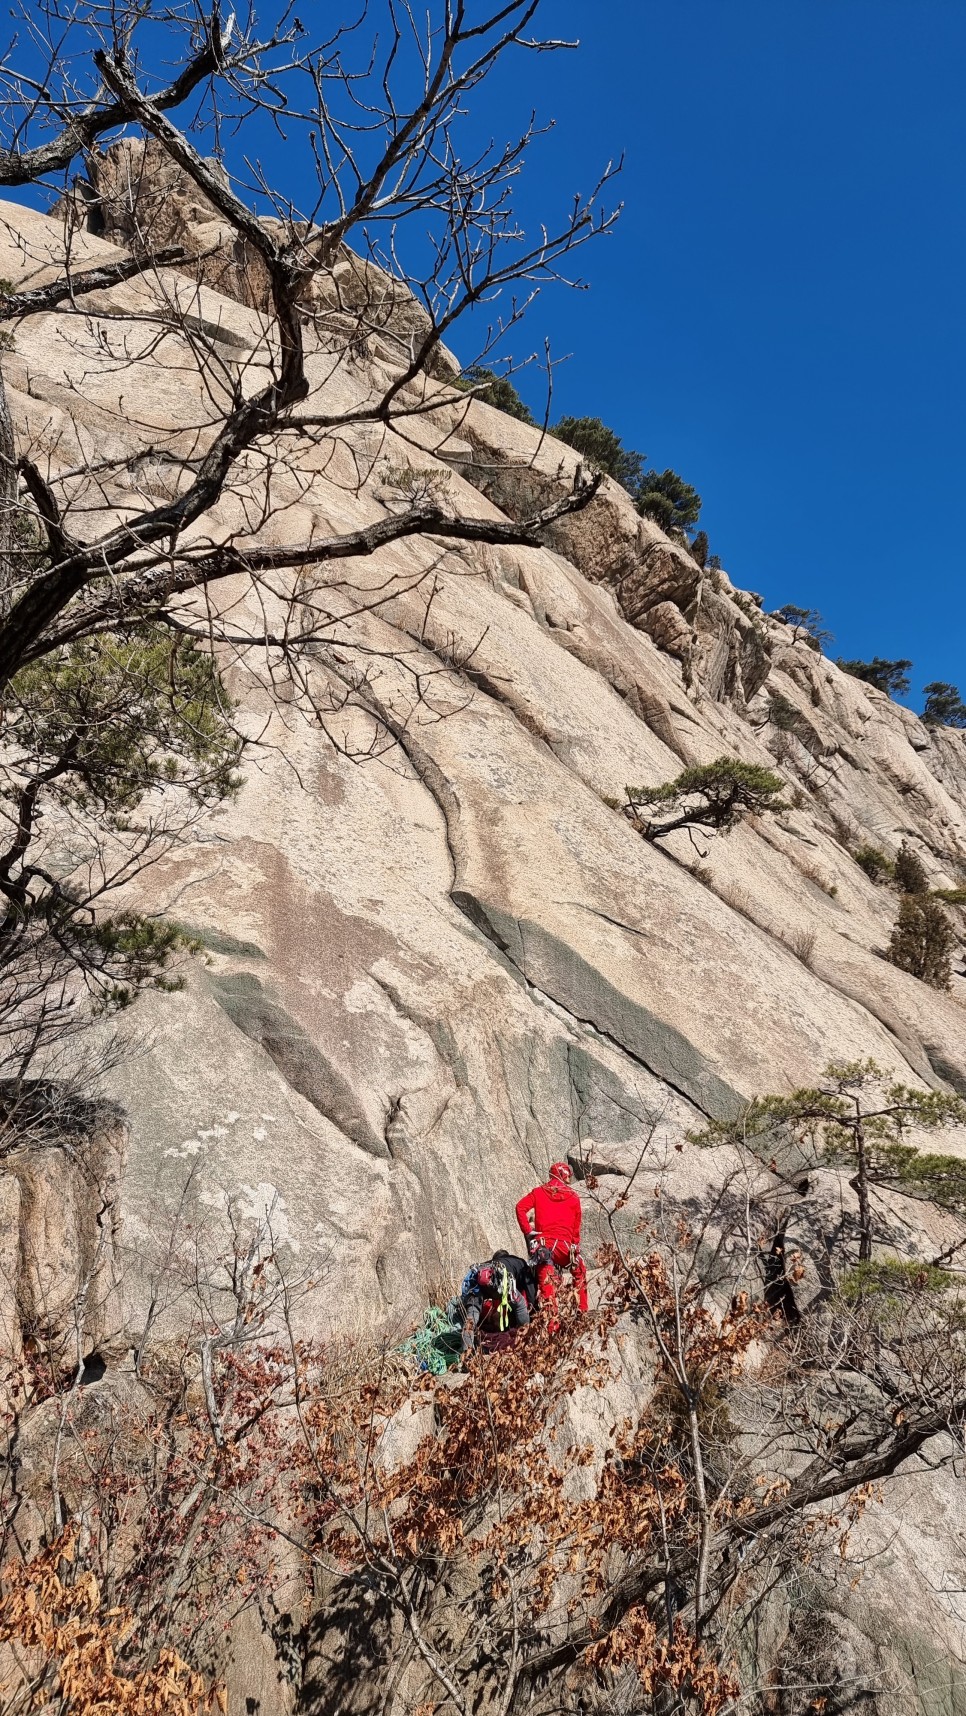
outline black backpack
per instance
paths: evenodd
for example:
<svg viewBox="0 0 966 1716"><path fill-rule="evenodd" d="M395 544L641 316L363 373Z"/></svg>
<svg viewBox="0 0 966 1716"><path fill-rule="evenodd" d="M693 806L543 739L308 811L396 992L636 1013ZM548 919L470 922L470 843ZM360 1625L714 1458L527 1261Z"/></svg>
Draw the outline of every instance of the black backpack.
<svg viewBox="0 0 966 1716"><path fill-rule="evenodd" d="M501 1250L494 1253L492 1262L506 1269L513 1281L517 1291L525 1300L531 1313L536 1309L538 1301L537 1278L533 1262Z"/></svg>

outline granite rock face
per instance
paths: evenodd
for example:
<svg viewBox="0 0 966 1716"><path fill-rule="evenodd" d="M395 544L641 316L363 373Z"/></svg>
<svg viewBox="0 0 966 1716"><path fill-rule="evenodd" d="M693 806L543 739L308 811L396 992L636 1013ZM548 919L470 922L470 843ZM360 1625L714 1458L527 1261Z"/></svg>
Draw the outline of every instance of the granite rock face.
<svg viewBox="0 0 966 1716"><path fill-rule="evenodd" d="M69 228L77 227L125 250L145 254L176 247L185 253L180 272L261 313L269 301L269 277L255 245L238 234L155 139L127 138L88 158L87 177L75 180L71 196L60 203L58 212ZM364 309L364 343L370 355L386 349L398 359L407 352L411 338L423 339L430 325L428 316L407 289L342 245L329 270L313 278L305 294L305 309L320 344L337 349L340 334L350 328L358 342L357 311ZM436 357L440 374L454 373L459 367L444 350Z"/></svg>
<svg viewBox="0 0 966 1716"><path fill-rule="evenodd" d="M352 623L351 647L376 664L366 706L317 720L293 707L273 711L257 651L226 667L250 731L264 729L240 798L140 879L137 899L186 923L205 945L181 994L145 997L135 1010L152 1045L112 1078L131 1130L122 1206L129 1241L189 1175L202 1208L267 1207L284 1243L337 1256L354 1303L367 1320L411 1310L439 1264L512 1239L511 1192L589 1137L603 1147L627 1138L630 1116L666 1110L669 1127L728 1112L753 1093L811 1080L831 1057L873 1057L902 1076L966 1090L962 975L939 994L884 960L896 895L870 882L850 854L865 841L892 853L909 838L937 886L954 886L966 861L966 734L926 730L914 715L837 669L718 573L706 574L609 480L590 508L555 525L547 549L401 543L356 566L353 591L332 588L333 614L378 591L378 606ZM153 288L141 279L89 300L84 318L52 314L25 322L4 367L20 442L57 469L82 467L95 450L129 449L133 486L164 486L165 457L212 402L175 362L181 332L137 346L137 312ZM465 512L516 511L575 478L577 455L534 429L436 382L438 405L416 422L428 446L445 439L447 494ZM659 847L642 841L604 798L726 753L779 768L788 780L790 810L696 851L683 831ZM270 538L367 523L391 505L385 470L414 453L386 431L362 487L343 481L364 432L347 430L326 462L296 452L274 473ZM262 333L254 308L170 274L171 294L250 364ZM55 265L60 229L37 214L7 206L2 266L11 277L42 278ZM308 362L328 405L353 407L373 385L364 365L330 374L322 348ZM345 701L347 628L333 650L317 649L310 669L318 707ZM244 496L226 495L212 524L217 533L244 532ZM135 354L124 371L94 359L102 335ZM115 254L96 236L76 235L92 259ZM152 402L149 421L131 410L135 391ZM226 586L216 599L245 608L246 595ZM432 693L414 701L416 676Z"/></svg>
<svg viewBox="0 0 966 1716"><path fill-rule="evenodd" d="M44 1318L58 1341L82 1271L98 1281L81 1347L132 1348L148 1314L166 1236L185 1211L215 1249L225 1234L261 1225L294 1269L329 1273L304 1313L317 1329L407 1322L439 1279L457 1282L468 1262L514 1240L513 1202L557 1157L591 1155L626 1172L649 1128L683 1147L680 1183L700 1188L708 1170L688 1157L687 1131L764 1091L785 1091L814 1079L829 1060L872 1057L904 1081L966 1093L966 988L960 950L950 992L934 991L884 960L897 896L868 879L851 854L866 842L893 856L903 839L915 846L935 887L959 887L966 872L966 733L927 730L914 715L838 669L719 573L705 573L608 479L588 510L554 526L543 549L447 545L413 538L356 565L351 588L332 580L333 642L308 663L315 710L274 703L259 650L224 662L252 746L241 795L137 881L131 900L183 922L203 944L180 993L143 996L134 1009L141 1045L107 1084L127 1127L110 1142L110 1210L88 1208L64 1150L4 1167L0 1313L11 1328ZM183 349L194 325L207 329L225 363L256 371L262 331L249 259L230 254L206 211L163 184L155 194L152 239L211 251L198 280L172 270L165 288L195 323L147 338L138 315L156 288L145 278L94 296L82 317L50 314L25 322L3 364L18 440L46 469L82 472L107 451L125 453L132 492L164 493L171 460L217 405L218 381L203 389ZM464 513L515 516L575 481L577 455L538 431L456 392L441 377L405 442L390 430L344 430L324 457L295 443L271 478L271 515L259 531L277 542L372 522L393 505L389 469L418 464ZM648 845L606 801L628 784L658 783L725 753L780 770L790 808L695 850L685 833ZM333 372L326 343L338 333L341 258L333 275L331 327L316 326L311 398L348 411L366 400L422 314L387 285L385 322L357 363ZM105 168L77 253L96 261L137 240L126 177L140 165L127 153ZM0 273L15 281L44 279L57 265L60 225L8 203L0 225ZM250 516L243 492L226 495L207 529L244 542ZM240 579L213 598L242 624L253 608ZM365 697L345 700L360 661L370 664ZM98 356L123 340L123 368ZM126 496L119 478L108 499L122 514Z"/></svg>

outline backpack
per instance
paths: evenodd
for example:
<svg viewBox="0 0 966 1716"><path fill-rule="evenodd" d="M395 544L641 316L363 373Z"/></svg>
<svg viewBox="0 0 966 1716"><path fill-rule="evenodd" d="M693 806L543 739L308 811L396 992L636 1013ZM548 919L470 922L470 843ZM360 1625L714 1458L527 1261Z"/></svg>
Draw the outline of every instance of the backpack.
<svg viewBox="0 0 966 1716"><path fill-rule="evenodd" d="M501 1250L495 1251L491 1260L495 1264L502 1264L509 1272L517 1293L526 1303L531 1313L537 1308L538 1300L537 1269L545 1262L550 1260L550 1254L543 1249L546 1255L536 1254L529 1259Z"/></svg>
<svg viewBox="0 0 966 1716"><path fill-rule="evenodd" d="M460 1297L464 1299L471 1295L478 1295L481 1301L481 1324L495 1316L500 1332L505 1331L509 1324L511 1300L517 1295L510 1272L503 1264L488 1262L473 1267L467 1273L461 1286Z"/></svg>

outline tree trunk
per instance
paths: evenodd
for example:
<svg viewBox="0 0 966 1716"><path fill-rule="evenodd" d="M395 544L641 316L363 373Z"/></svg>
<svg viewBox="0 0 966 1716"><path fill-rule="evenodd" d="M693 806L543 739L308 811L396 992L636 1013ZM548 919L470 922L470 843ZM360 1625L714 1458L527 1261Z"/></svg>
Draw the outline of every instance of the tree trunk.
<svg viewBox="0 0 966 1716"><path fill-rule="evenodd" d="M857 1171L850 1183L857 1193L859 1209L859 1262L871 1261L872 1256L872 1224L867 1167L865 1151L864 1134L861 1123L856 1123L854 1130L857 1162Z"/></svg>
<svg viewBox="0 0 966 1716"><path fill-rule="evenodd" d="M15 435L2 374L0 371L0 615L9 611L13 586L16 578L17 566L13 551L15 547L18 488Z"/></svg>

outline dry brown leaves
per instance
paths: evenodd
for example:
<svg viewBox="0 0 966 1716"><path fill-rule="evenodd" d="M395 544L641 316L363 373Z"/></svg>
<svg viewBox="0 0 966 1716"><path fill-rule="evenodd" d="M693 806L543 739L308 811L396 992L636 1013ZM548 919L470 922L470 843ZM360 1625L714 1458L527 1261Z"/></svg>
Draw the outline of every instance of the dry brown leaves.
<svg viewBox="0 0 966 1716"><path fill-rule="evenodd" d="M620 1626L588 1650L587 1657L597 1668L612 1669L631 1668L639 1679L644 1692L650 1696L663 1687L689 1699L689 1707L703 1716L716 1716L739 1695L740 1685L735 1675L714 1663L680 1621L676 1621L671 1638L661 1635L644 1609L636 1608L629 1611Z"/></svg>
<svg viewBox="0 0 966 1716"><path fill-rule="evenodd" d="M76 1534L70 1528L50 1548L26 1562L12 1563L4 1569L4 1591L0 1601L0 1641L17 1646L25 1655L25 1673L19 1676L20 1684L4 1681L2 1691L14 1694L10 1705L24 1713L46 1709L54 1695L63 1699L70 1716L200 1716L215 1709L227 1713L227 1699L223 1686L211 1686L173 1650L161 1648L154 1666L127 1673L123 1667L123 1651L136 1626L135 1618L122 1608L105 1608L97 1579L91 1571L76 1571Z"/></svg>

